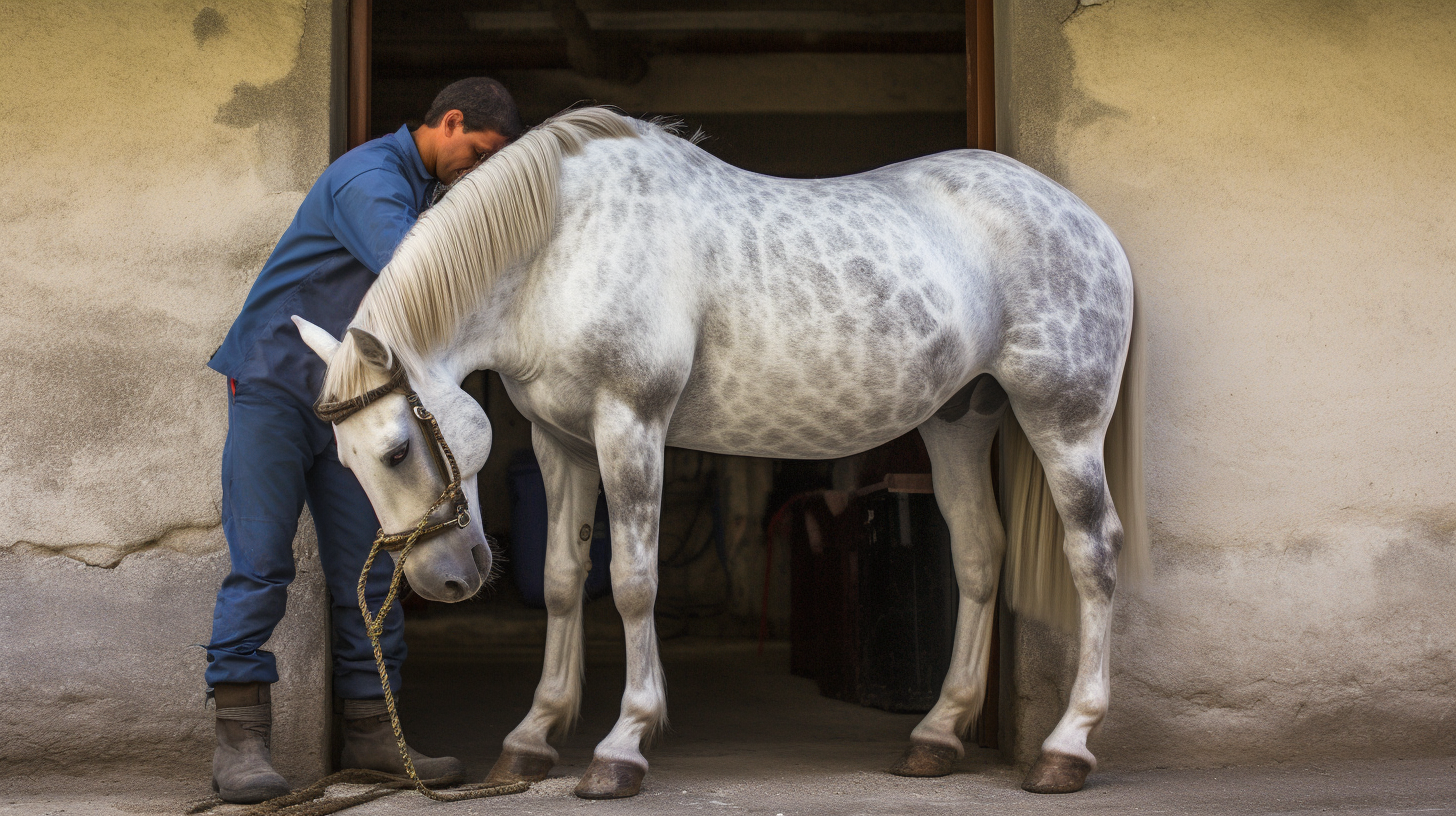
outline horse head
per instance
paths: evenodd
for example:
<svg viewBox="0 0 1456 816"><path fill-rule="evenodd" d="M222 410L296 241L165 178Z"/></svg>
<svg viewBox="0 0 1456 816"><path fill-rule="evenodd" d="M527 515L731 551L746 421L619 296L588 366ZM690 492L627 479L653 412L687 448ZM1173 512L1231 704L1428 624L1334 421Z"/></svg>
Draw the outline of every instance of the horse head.
<svg viewBox="0 0 1456 816"><path fill-rule="evenodd" d="M342 342L308 321L293 317L305 341L327 364L354 367L360 393L333 405L345 405L333 421L339 459L357 478L373 506L385 539L395 539L391 553L398 562L401 544L417 529L423 531L409 551L404 570L413 591L430 600L457 602L475 595L491 572L492 557L477 503L467 499L476 495L476 477L488 457L492 439L491 425L483 409L448 376L419 375L407 380L390 348L367 331L353 327Z"/></svg>

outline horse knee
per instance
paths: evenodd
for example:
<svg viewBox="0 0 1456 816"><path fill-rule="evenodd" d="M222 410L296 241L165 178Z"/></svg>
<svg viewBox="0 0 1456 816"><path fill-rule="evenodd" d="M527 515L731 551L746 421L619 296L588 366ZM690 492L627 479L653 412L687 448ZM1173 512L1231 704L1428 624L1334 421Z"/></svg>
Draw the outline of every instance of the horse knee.
<svg viewBox="0 0 1456 816"><path fill-rule="evenodd" d="M585 570L578 568L568 570L548 570L544 582L544 599L548 614L566 614L580 604L582 591L585 580Z"/></svg>
<svg viewBox="0 0 1456 816"><path fill-rule="evenodd" d="M619 613L625 618L636 618L651 614L655 603L657 584L656 576L648 573L624 570L620 572L614 566L612 581L613 597Z"/></svg>

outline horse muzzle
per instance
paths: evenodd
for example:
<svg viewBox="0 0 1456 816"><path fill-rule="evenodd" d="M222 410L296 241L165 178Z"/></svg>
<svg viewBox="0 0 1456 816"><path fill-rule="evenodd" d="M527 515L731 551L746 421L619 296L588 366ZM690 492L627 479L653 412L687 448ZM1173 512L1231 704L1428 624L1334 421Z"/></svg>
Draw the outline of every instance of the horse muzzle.
<svg viewBox="0 0 1456 816"><path fill-rule="evenodd" d="M463 530L456 534L441 536L415 546L410 553L404 568L405 575L415 593L429 600L450 603L462 601L474 596L481 588L491 571L492 555L484 536L471 536L468 531Z"/></svg>

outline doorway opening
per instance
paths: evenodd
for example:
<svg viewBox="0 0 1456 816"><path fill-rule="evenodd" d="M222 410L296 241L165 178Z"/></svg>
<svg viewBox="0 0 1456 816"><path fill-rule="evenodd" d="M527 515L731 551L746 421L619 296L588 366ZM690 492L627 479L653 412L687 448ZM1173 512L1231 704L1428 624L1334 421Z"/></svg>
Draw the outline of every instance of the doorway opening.
<svg viewBox="0 0 1456 816"><path fill-rule="evenodd" d="M982 49L989 69L989 0L881 0L670 4L651 0L353 0L348 11L349 145L418 123L436 91L462 76L489 75L509 87L528 126L579 102L610 104L633 116L668 116L705 135L699 146L729 163L764 174L802 178L844 175L967 145L991 146L984 140L989 74L977 76L976 15L985 14ZM760 461L670 448L666 461L657 617L675 723L684 724L683 701L726 699L707 681L758 657L757 638L770 640L741 706L752 707L753 696L789 699L813 687L788 677L793 609L790 542L805 538L809 521L771 542L768 522L791 498L815 491L856 489L891 472L929 472L915 432L855 462ZM454 606L411 599L406 606L411 659L406 669L405 713L414 739L460 752L478 776L487 770L505 733L528 709L545 637L545 614L527 568L545 525L524 511L534 479L529 423L514 409L497 375L480 371L466 383L489 414L495 434L493 452L478 481L486 530L502 543L501 573L482 596ZM579 738L586 750L611 727L621 689L622 641L620 621L608 594L585 604L589 676ZM458 718L430 701L485 689L505 713L480 713L493 724L461 739ZM997 701L992 697L969 744L995 745ZM917 716L896 715L895 739L901 748ZM675 665L708 685L675 687ZM462 686L464 674L483 679Z"/></svg>

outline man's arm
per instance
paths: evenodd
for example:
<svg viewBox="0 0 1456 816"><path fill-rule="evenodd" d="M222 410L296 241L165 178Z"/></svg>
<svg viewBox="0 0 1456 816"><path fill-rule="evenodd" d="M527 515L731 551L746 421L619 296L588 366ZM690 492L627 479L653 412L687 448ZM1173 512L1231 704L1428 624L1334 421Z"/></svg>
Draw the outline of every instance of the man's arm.
<svg viewBox="0 0 1456 816"><path fill-rule="evenodd" d="M372 169L357 175L334 193L334 214L331 228L335 236L350 253L376 274L386 266L398 245L419 217L408 182L388 170Z"/></svg>

